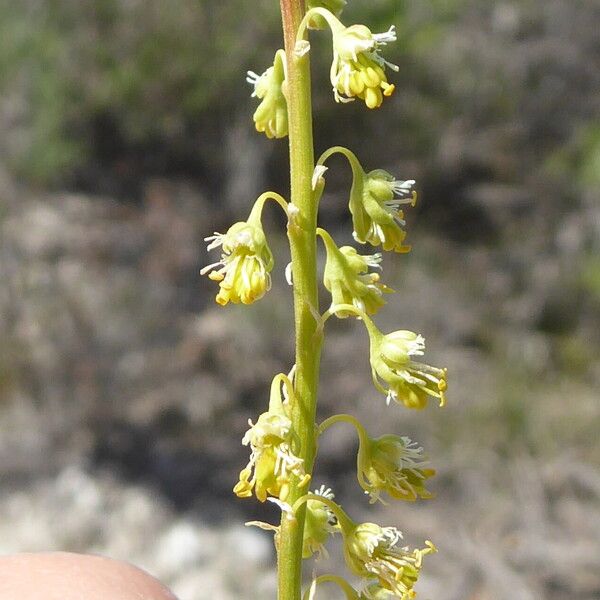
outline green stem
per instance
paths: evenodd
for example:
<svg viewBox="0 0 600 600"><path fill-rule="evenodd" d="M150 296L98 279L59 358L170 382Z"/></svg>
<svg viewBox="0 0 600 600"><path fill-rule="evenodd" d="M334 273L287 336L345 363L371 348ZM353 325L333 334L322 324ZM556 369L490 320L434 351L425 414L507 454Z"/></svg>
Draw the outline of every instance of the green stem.
<svg viewBox="0 0 600 600"><path fill-rule="evenodd" d="M374 336L381 335L381 332L377 328L371 319L367 316L365 312L353 305L347 304L339 304L330 307L321 317L321 327L323 327L327 320L339 311L346 311L354 313L358 318L362 320L370 336Z"/></svg>
<svg viewBox="0 0 600 600"><path fill-rule="evenodd" d="M248 221L252 221L253 219L260 220L264 206L267 200L271 200L277 203L282 209L287 216L288 214L288 203L279 193L268 191L260 195L255 202L248 218Z"/></svg>
<svg viewBox="0 0 600 600"><path fill-rule="evenodd" d="M315 422L317 389L322 338L320 323L315 317L318 313L316 258L316 226L317 208L311 183L314 167L309 55L297 56L294 52L297 32L305 12L304 0L280 0L287 66L287 83L286 96L288 108L291 198L295 213L291 209L288 230L292 261L295 329L296 370L294 380L296 400L292 408L292 426L300 442L300 458L304 459L306 472L311 474L316 452L316 431ZM282 517L278 548L278 600L300 600L302 572L302 545L305 511L304 505L293 520ZM292 484L286 501L292 504L303 494L296 480Z"/></svg>
<svg viewBox="0 0 600 600"><path fill-rule="evenodd" d="M347 159L351 167L355 177L365 172L364 171L358 159L354 153L347 148L340 146L335 146L328 149L322 153L317 162L317 165L324 165L328 158L335 154L341 154Z"/></svg>
<svg viewBox="0 0 600 600"><path fill-rule="evenodd" d="M342 589L345 595L347 600L358 600L358 596L355 590L351 587L349 583L339 576L327 574L328 575L322 575L316 578L313 582L313 584L315 587L320 584L328 582L335 583ZM303 600L309 600L310 589L308 589L303 596Z"/></svg>
<svg viewBox="0 0 600 600"><path fill-rule="evenodd" d="M318 430L320 434L322 433L331 426L336 423L344 422L353 425L356 429L360 444L364 445L368 445L369 437L366 431L358 419L351 415L347 414L337 414L328 418L320 424Z"/></svg>
<svg viewBox="0 0 600 600"><path fill-rule="evenodd" d="M303 39L310 20L316 15L321 16L327 23L332 33L335 34L343 30L345 26L328 10L321 7L315 7L306 12L306 13L298 28L297 35L297 41L302 40Z"/></svg>

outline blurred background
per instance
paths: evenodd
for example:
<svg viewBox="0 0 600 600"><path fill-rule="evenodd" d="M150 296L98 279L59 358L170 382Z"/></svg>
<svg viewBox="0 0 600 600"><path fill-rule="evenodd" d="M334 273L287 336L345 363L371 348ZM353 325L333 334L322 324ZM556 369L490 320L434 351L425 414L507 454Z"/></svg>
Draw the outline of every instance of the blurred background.
<svg viewBox="0 0 600 600"><path fill-rule="evenodd" d="M277 262L272 292L250 308L215 305L216 286L198 273L210 261L202 238L245 216L256 195L268 188L287 194L287 140L270 141L254 131L251 116L256 105L244 80L246 70L264 71L282 40L276 0L228 0L21 0L0 5L0 553L54 549L97 552L132 561L166 581L183 600L275 598L275 578L271 535L242 526L247 519L278 520L274 507L236 499L230 491L248 457L240 442L248 421L264 410L271 377L293 363L291 296L282 273L288 257L282 222L274 210L265 221ZM417 179L421 202L407 217L411 254L384 257L384 280L399 290L376 320L383 330L405 328L421 332L428 341L428 362L449 367L449 406L416 413L386 404L370 383L366 337L359 322L330 322L323 358L320 417L343 411L358 415L374 434L394 432L422 443L439 473L432 483L434 501L369 508L354 478L354 431L339 425L323 436L314 484L329 484L353 517L401 527L412 546L432 538L441 552L429 559L418 588L423 600L591 600L600 598L600 171L600 4L593 0L349 0L344 22L364 22L377 32L396 24L400 41L386 48L386 58L400 66L395 95L374 113L359 103L335 105L328 80L330 37L326 32L312 34L316 148L344 144L356 151L367 169L385 168L401 179ZM341 243L351 241L347 205L349 170L342 160L332 160L320 219ZM340 565L339 547L332 543L330 560L316 567L319 572Z"/></svg>

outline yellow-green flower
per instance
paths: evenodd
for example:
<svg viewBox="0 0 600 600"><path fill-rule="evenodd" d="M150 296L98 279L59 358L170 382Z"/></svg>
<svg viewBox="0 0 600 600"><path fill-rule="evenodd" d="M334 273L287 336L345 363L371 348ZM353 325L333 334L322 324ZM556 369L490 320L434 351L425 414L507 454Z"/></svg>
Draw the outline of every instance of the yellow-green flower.
<svg viewBox="0 0 600 600"><path fill-rule="evenodd" d="M377 584L364 592L366 598L384 598L386 592L401 600L410 600L415 597L414 587L419 577L423 556L436 551L432 543L426 541L426 548L411 550L407 547L398 547L403 534L394 527L382 527L374 523L349 524L344 522L342 529L344 540L344 554L347 565L353 573L366 579L377 579Z"/></svg>
<svg viewBox="0 0 600 600"><path fill-rule="evenodd" d="M236 223L224 234L217 233L204 239L209 243L207 249L211 250L221 246L222 252L220 261L207 266L201 270L201 275L208 274L209 278L219 283L219 291L215 299L218 304L225 305L229 302L236 303L250 304L261 298L271 288L271 280L270 273L274 263L272 254L266 240L260 219L260 210L253 210L248 220Z"/></svg>
<svg viewBox="0 0 600 600"><path fill-rule="evenodd" d="M425 487L426 480L434 475L435 471L426 467L423 455L423 449L406 437L390 434L375 438L360 436L360 442L357 461L357 474L360 485L371 498L371 503L381 499L381 494L386 493L393 499L413 501L419 498L432 498L431 494Z"/></svg>
<svg viewBox="0 0 600 600"><path fill-rule="evenodd" d="M374 246L382 246L384 250L404 253L409 251L411 247L404 244L406 236L404 214L400 207L407 204L414 206L417 195L413 190L414 180L398 181L387 171L379 169L366 173L360 168L353 165L353 180L349 206L352 216L354 230L353 234L355 239L360 243L368 243Z"/></svg>
<svg viewBox="0 0 600 600"><path fill-rule="evenodd" d="M254 491L255 496L263 503L269 495L285 502L292 477L299 479L301 485L306 485L310 478L304 471L304 461L295 454L296 439L292 429L292 423L288 413L293 392L289 379L282 373L273 378L268 411L261 414L255 424L249 421L250 427L242 439L242 444L250 446L251 452L248 464L240 473L239 481L234 488L234 493L240 497L250 497ZM287 399L282 399L282 383L287 394Z"/></svg>
<svg viewBox="0 0 600 600"><path fill-rule="evenodd" d="M397 66L385 61L378 53L379 48L390 42L396 41L396 34L393 25L386 33L374 34L364 25L353 25L345 28L338 20L338 25L332 26L333 40L333 59L330 71L330 78L333 88L335 100L339 102L347 102L352 100L356 97L362 99L368 108L377 108L382 104L384 96L391 96L396 87L388 82L384 70L386 66L398 71Z"/></svg>
<svg viewBox="0 0 600 600"><path fill-rule="evenodd" d="M264 132L268 138L282 138L288 135L288 121L287 102L285 96L285 54L283 50L278 50L275 56L274 64L260 75L248 70L247 81L255 88L251 96L259 98L261 102L254 113L253 118L257 132Z"/></svg>
<svg viewBox="0 0 600 600"><path fill-rule="evenodd" d="M380 282L379 273L369 273L369 268L380 269L381 254L377 253L373 255L360 255L352 246L345 246L338 248L329 234L324 230L319 228L317 232L323 240L326 249L327 257L324 272L324 285L332 296L332 305L347 304L352 304L368 314L375 314L385 303L383 295L395 291ZM339 311L336 316L343 318L349 316L349 312Z"/></svg>
<svg viewBox="0 0 600 600"><path fill-rule="evenodd" d="M336 102L349 102L357 98L363 100L368 108L377 108L382 104L384 96L391 96L395 87L387 81L385 66L397 71L398 67L383 59L378 52L381 47L397 39L394 25L385 33L373 34L367 26L356 24L346 28L332 12L320 6L315 6L307 12L299 28L295 52L300 57L310 50L310 44L304 37L306 26L314 24L319 25L326 21L332 32L333 57L330 72L330 78Z"/></svg>
<svg viewBox="0 0 600 600"><path fill-rule="evenodd" d="M338 531L336 518L329 507L325 504L316 500L311 499L306 502L306 512L303 539L303 551L302 556L304 559L309 558L314 554L327 556L325 544L330 535ZM331 489L321 486L314 494L332 500L334 495Z"/></svg>
<svg viewBox="0 0 600 600"><path fill-rule="evenodd" d="M446 369L431 366L414 360L414 357L423 356L425 348L425 340L421 335L405 330L395 331L386 335L382 333L370 322L365 322L369 330L370 342L370 358L373 381L377 389L386 395L388 405L391 401L400 402L409 408L421 409L425 407L429 396L438 398L442 406L445 402L445 392L447 388L447 373Z"/></svg>
<svg viewBox="0 0 600 600"><path fill-rule="evenodd" d="M374 523L355 523L339 505L329 499L324 499L323 503L327 504L337 519L337 524L343 538L343 551L346 564L353 574L363 578L363 591L360 598L383 600L388 593L392 599L410 600L416 596L413 588L419 576L424 556L437 550L429 540L425 542L426 548L412 550L399 546L403 534L394 527L382 527ZM314 597L316 586L319 582L331 581L336 583L345 591L347 598L354 598L354 590L342 578L327 575L316 579L311 586L309 597ZM318 500L311 494L299 499L292 508L292 512L296 510L299 503L311 499Z"/></svg>

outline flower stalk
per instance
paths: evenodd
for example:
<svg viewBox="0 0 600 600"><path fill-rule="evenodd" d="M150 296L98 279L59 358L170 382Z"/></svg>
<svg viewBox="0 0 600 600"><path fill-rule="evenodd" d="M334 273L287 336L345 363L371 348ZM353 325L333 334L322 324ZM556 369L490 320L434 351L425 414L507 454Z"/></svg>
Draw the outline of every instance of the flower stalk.
<svg viewBox="0 0 600 600"><path fill-rule="evenodd" d="M287 91L291 202L297 208L297 215L289 222L288 231L292 262L295 330L295 358L296 370L294 382L297 401L292 411L292 424L299 439L306 472L311 473L316 449L315 420L321 341L321 333L315 316L318 312L316 253L317 204L311 182L314 169L314 160L309 55L299 56L294 52L297 32L305 13L304 0L280 0L287 67ZM302 545L305 509L303 506L294 522L282 516L278 552L278 578L279 600L299 600L301 592L302 566ZM289 491L289 502L294 503L304 492L293 481Z"/></svg>

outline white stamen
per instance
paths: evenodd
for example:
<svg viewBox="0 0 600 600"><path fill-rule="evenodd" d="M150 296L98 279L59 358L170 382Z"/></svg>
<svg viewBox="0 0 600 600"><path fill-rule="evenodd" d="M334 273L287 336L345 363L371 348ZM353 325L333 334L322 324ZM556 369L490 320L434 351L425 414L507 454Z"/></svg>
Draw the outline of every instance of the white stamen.
<svg viewBox="0 0 600 600"><path fill-rule="evenodd" d="M328 167L321 165L317 165L314 170L311 182L311 186L313 191L315 191L320 180L322 180L325 173L328 169Z"/></svg>
<svg viewBox="0 0 600 600"><path fill-rule="evenodd" d="M382 67L386 66L397 73L400 70L398 65L393 64L382 57L382 56L375 52L366 53L372 60Z"/></svg>
<svg viewBox="0 0 600 600"><path fill-rule="evenodd" d="M247 83L248 83L254 87L254 89L251 95L251 97L256 97L257 94L256 89L258 82L262 76L263 75L259 75L253 71L249 71L248 70L246 79Z"/></svg>
<svg viewBox="0 0 600 600"><path fill-rule="evenodd" d="M378 46L382 45L386 45L388 43L397 41L397 37L395 29L395 25L392 25L387 32L373 34L373 38Z"/></svg>
<svg viewBox="0 0 600 600"><path fill-rule="evenodd" d="M268 497L267 500L278 506L281 510L287 516L288 520L293 521L295 520L295 516L291 505L277 498L272 497Z"/></svg>
<svg viewBox="0 0 600 600"><path fill-rule="evenodd" d="M314 490L314 494L321 496L328 499L333 500L335 496L335 495L332 490L328 486L327 489L323 483L318 489Z"/></svg>
<svg viewBox="0 0 600 600"><path fill-rule="evenodd" d="M310 50L310 42L306 40L298 40L295 45L294 52L297 57L301 57L307 54Z"/></svg>

